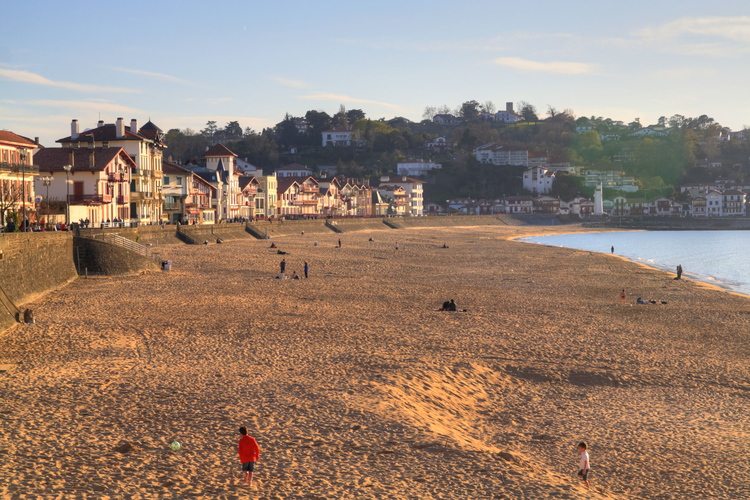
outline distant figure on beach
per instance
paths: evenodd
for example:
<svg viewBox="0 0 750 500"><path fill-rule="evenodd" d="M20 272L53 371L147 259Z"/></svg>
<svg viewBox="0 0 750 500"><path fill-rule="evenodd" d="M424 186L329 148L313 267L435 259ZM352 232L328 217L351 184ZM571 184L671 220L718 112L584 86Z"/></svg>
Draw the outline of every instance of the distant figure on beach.
<svg viewBox="0 0 750 500"><path fill-rule="evenodd" d="M659 303L655 300L651 299L643 299L639 296L636 301L636 304L657 304ZM665 305L669 303L668 302L663 300L662 299L661 304Z"/></svg>
<svg viewBox="0 0 750 500"><path fill-rule="evenodd" d="M273 241L270 246L270 248L274 249L278 247L276 245Z"/></svg>
<svg viewBox="0 0 750 500"><path fill-rule="evenodd" d="M300 278L298 274L297 275L296 271L293 271L293 274L292 279L299 280Z"/></svg>
<svg viewBox="0 0 750 500"><path fill-rule="evenodd" d="M439 311L448 311L450 306L450 301L448 300L446 301L445 301Z"/></svg>
<svg viewBox="0 0 750 500"><path fill-rule="evenodd" d="M676 269L677 275L676 280L680 280L682 275L683 271L681 264L679 265L678 265Z"/></svg>
<svg viewBox="0 0 750 500"><path fill-rule="evenodd" d="M368 241L371 242L373 242L374 241L372 237L370 237Z"/></svg>
<svg viewBox="0 0 750 500"><path fill-rule="evenodd" d="M626 296L625 289L623 289L620 295L621 301L623 303L625 302L626 298Z"/></svg>
<svg viewBox="0 0 750 500"><path fill-rule="evenodd" d="M590 468L589 456L587 450L587 445L584 441L578 444L578 450L580 454L579 470L578 475L584 482L587 488L590 488L590 482L587 477L589 472Z"/></svg>
<svg viewBox="0 0 750 500"><path fill-rule="evenodd" d="M307 262L305 260L303 269L305 278L307 279L309 276L309 266Z"/></svg>
<svg viewBox="0 0 750 500"><path fill-rule="evenodd" d="M443 244L442 248L445 249L449 248L445 242L444 245Z"/></svg>
<svg viewBox="0 0 750 500"><path fill-rule="evenodd" d="M395 250L397 251L399 248L399 244L397 241L395 244Z"/></svg>
<svg viewBox="0 0 750 500"><path fill-rule="evenodd" d="M341 248L342 244L341 245L341 241L342 240L338 239L338 248Z"/></svg>
<svg viewBox="0 0 750 500"><path fill-rule="evenodd" d="M457 306L453 299L451 299L448 305L447 311L457 311Z"/></svg>
<svg viewBox="0 0 750 500"><path fill-rule="evenodd" d="M256 463L259 458L259 448L256 440L252 437L247 435L247 428L243 426L238 430L242 436L238 443L238 452L242 466L242 470L244 474L243 478L243 482L249 486L252 486L253 474Z"/></svg>
<svg viewBox="0 0 750 500"><path fill-rule="evenodd" d="M285 271L286 265L285 259L282 259L281 263L280 261L280 277L283 278L284 278Z"/></svg>
<svg viewBox="0 0 750 500"><path fill-rule="evenodd" d="M614 246L612 246L611 249L611 253L614 254Z"/></svg>

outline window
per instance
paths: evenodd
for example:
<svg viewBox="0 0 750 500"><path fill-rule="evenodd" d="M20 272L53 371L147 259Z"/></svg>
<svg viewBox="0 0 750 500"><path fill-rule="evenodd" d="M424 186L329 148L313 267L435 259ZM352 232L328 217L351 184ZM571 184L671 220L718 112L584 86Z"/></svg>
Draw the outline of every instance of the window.
<svg viewBox="0 0 750 500"><path fill-rule="evenodd" d="M176 178L177 184L178 186L182 186L182 179L183 181L182 177L178 177Z"/></svg>
<svg viewBox="0 0 750 500"><path fill-rule="evenodd" d="M170 180L169 176L164 176L164 183L165 185L170 184Z"/></svg>

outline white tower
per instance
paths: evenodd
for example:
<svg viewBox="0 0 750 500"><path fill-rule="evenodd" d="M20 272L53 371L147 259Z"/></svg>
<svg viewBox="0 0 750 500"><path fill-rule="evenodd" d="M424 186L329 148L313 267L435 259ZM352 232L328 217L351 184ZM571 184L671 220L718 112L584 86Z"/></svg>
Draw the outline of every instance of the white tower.
<svg viewBox="0 0 750 500"><path fill-rule="evenodd" d="M603 188L601 183L598 183L596 189L594 196L594 210L593 214L599 216L603 215Z"/></svg>

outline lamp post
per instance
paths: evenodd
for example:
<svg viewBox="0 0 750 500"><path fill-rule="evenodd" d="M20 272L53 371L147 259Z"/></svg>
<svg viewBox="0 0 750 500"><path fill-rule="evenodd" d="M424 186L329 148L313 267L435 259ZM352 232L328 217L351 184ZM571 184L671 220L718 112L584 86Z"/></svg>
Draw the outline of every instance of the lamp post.
<svg viewBox="0 0 750 500"><path fill-rule="evenodd" d="M43 184L46 188L47 212L47 217L48 219L50 210L49 197L49 187L53 178L53 177L48 175L46 176L42 176L41 179L43 183ZM45 222L49 222L48 220Z"/></svg>
<svg viewBox="0 0 750 500"><path fill-rule="evenodd" d="M69 186L69 174L72 169L72 165L66 165L62 167L66 173L66 227L69 226L70 213L69 208L70 201Z"/></svg>
<svg viewBox="0 0 750 500"><path fill-rule="evenodd" d="M19 148L19 153L21 162L22 176L22 221L21 219L22 232L26 232L28 228L26 218L26 201L25 182L25 178L26 162L28 153L26 148Z"/></svg>

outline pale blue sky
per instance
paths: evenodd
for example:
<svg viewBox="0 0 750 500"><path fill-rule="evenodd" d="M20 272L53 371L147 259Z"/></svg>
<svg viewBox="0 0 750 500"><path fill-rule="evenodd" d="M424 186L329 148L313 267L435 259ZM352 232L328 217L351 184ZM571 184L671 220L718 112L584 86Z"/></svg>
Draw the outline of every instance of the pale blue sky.
<svg viewBox="0 0 750 500"><path fill-rule="evenodd" d="M750 4L745 0L714 2L685 0L639 1L403 1L355 2L349 1L188 1L70 2L32 1L4 3L0 45L0 127L30 137L39 136L46 147L68 134L71 119L78 118L82 128L94 127L99 117L110 124L119 116L144 123L150 118L164 130L189 127L199 131L212 118L221 126L232 119L258 130L279 122L287 112L298 116L313 108L334 114L340 106L362 109L370 118L401 116L420 121L425 105L456 107L466 100L493 101L500 110L506 101L529 101L544 115L548 105L573 109L577 116L603 116L628 122L637 117L646 125L661 116L706 114L734 130L750 124Z"/></svg>

